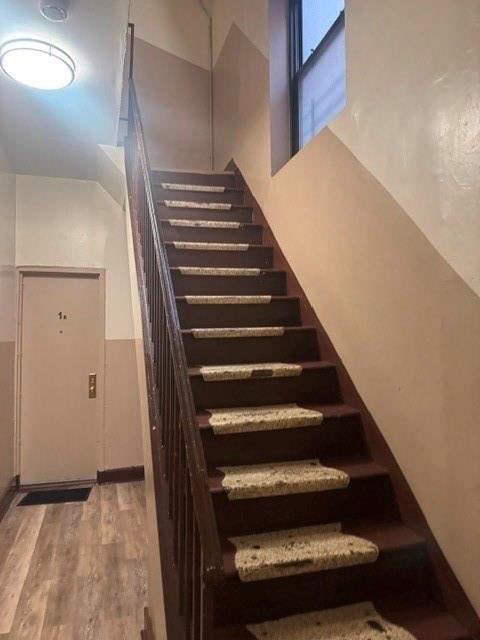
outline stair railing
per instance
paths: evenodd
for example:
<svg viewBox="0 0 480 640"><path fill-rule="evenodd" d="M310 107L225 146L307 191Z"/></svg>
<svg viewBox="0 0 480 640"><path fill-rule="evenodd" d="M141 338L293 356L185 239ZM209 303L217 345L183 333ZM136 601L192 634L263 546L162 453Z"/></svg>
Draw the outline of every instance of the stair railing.
<svg viewBox="0 0 480 640"><path fill-rule="evenodd" d="M178 610L176 614L166 610L168 628L168 615L180 615L185 631L185 638L193 640L210 640L212 632L212 613L213 590L224 579L220 541L208 481L206 463L195 411L180 326L165 245L157 219L150 167L138 101L133 80L133 65L130 63L128 129L125 149L127 185L142 317L154 479L164 587L164 591L176 585Z"/></svg>

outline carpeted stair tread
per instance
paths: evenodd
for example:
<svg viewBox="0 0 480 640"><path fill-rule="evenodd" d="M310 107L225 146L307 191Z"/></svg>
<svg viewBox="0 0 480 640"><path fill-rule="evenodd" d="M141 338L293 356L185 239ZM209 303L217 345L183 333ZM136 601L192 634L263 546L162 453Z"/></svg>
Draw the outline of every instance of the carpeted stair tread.
<svg viewBox="0 0 480 640"><path fill-rule="evenodd" d="M411 634L417 640L472 640L470 636L454 617L443 610L436 604L426 601L423 594L412 592L408 597L408 601L404 606L401 602L402 598L396 598L392 601L385 602L381 600L375 602L374 605L379 614L394 625L402 627ZM255 640L255 635L245 626L234 625L217 629L214 638L218 640ZM329 638L329 640L350 640L349 635L338 638ZM324 640L314 635L307 636L308 640ZM389 640L388 636L377 634L378 640ZM269 640L268 636L259 636L263 639ZM280 640L282 637L275 637L275 640ZM375 636L371 636L371 640L375 640ZM294 636L294 640L300 640Z"/></svg>
<svg viewBox="0 0 480 640"><path fill-rule="evenodd" d="M349 481L364 478L372 478L378 476L384 475L388 472L386 468L372 460L359 460L342 460L330 462L327 468L331 469L344 475ZM236 469L262 467L264 466L268 467L280 464L292 465L309 462L309 460L291 461L277 463L270 462L257 465L240 465L228 467L219 467L211 469L209 473L209 490L213 494L227 493L227 489L224 483L224 469ZM335 487L325 487L321 490L329 490ZM302 488L302 492L306 492Z"/></svg>
<svg viewBox="0 0 480 640"><path fill-rule="evenodd" d="M363 602L336 608L307 613L248 626L247 628L257 640L398 640L416 640L413 636L405 629L391 623L380 615L371 602Z"/></svg>
<svg viewBox="0 0 480 640"><path fill-rule="evenodd" d="M350 480L348 475L343 471L333 468L323 466L318 459L239 466L218 467L222 475L221 484L229 500L236 500L332 490L346 488Z"/></svg>
<svg viewBox="0 0 480 640"><path fill-rule="evenodd" d="M377 546L370 540L342 532L340 523L326 524L229 538L229 542L235 547L234 560L235 569L241 581L246 582L257 581L329 570L376 562L379 553Z"/></svg>
<svg viewBox="0 0 480 640"><path fill-rule="evenodd" d="M377 556L389 554L395 551L416 549L425 548L425 543L424 539L408 528L397 522L383 522L369 521L368 524L362 523L343 523L344 535L368 541L367 550L376 548L378 552ZM246 544L257 544L254 539L258 536L262 536L267 534L255 534L251 536L239 536L235 538L230 538L224 541L224 551L223 555L225 575L230 578L239 577L238 560L238 550L232 540L246 539ZM266 540L273 534L283 534L284 532L273 531L267 535ZM306 531L319 529L318 526L302 528ZM326 560L322 568L314 569L320 571L326 570ZM329 570L343 567L339 566L329 566ZM373 550L368 556L373 559ZM299 570L296 575L303 572ZM311 568L309 563L306 568Z"/></svg>
<svg viewBox="0 0 480 640"><path fill-rule="evenodd" d="M302 403L301 407L310 411L313 418L319 413L323 416L323 419L339 419L353 417L359 415L359 410L346 404L337 404L327 405ZM211 415L209 411L204 410L197 412L197 422L200 429L213 429L212 424L210 422ZM315 420L313 420L304 426L317 428L319 423ZM232 411L232 409L227 409L227 411ZM221 411L225 411L223 408ZM277 427L281 429L283 427Z"/></svg>
<svg viewBox="0 0 480 640"><path fill-rule="evenodd" d="M239 364L225 365L213 365L200 367L199 371L204 381L239 380L255 378L269 378L299 376L302 372L302 368L301 364L291 363L275 362L273 363Z"/></svg>
<svg viewBox="0 0 480 640"><path fill-rule="evenodd" d="M256 378L285 377L298 376L307 371L314 371L324 369L330 369L333 365L326 361L307 361L303 362L293 362L289 363L279 362L268 362L264 363L215 365L195 367L188 368L190 377L202 377L205 381L222 380L238 380Z"/></svg>
<svg viewBox="0 0 480 640"><path fill-rule="evenodd" d="M172 272L178 271L183 275L214 277L258 277L262 275L267 275L271 273L278 273L278 271L271 269L249 268L208 267L184 267L183 266L170 268Z"/></svg>
<svg viewBox="0 0 480 640"><path fill-rule="evenodd" d="M248 251L250 245L246 243L228 243L206 242L191 242L173 241L173 244L176 250L209 251Z"/></svg>
<svg viewBox="0 0 480 640"><path fill-rule="evenodd" d="M171 208L194 209L218 210L229 211L236 206L231 203L209 202L203 202L187 200L166 199L161 201L166 207Z"/></svg>
<svg viewBox="0 0 480 640"><path fill-rule="evenodd" d="M274 337L283 336L286 331L286 327L250 327L220 328L196 328L189 330L183 330L182 335L191 335L197 339L228 339L241 338L264 337Z"/></svg>
<svg viewBox="0 0 480 640"><path fill-rule="evenodd" d="M282 296L260 295L187 295L185 296L178 296L177 299L184 299L188 304L205 305L219 305L250 304L269 304L274 298L285 298Z"/></svg>
<svg viewBox="0 0 480 640"><path fill-rule="evenodd" d="M320 412L302 407L294 403L290 404L250 407L238 407L217 409L213 408L208 410L210 414L209 423L215 434L246 433L246 432L296 428L315 425L320 425L323 420L323 416Z"/></svg>
<svg viewBox="0 0 480 640"><path fill-rule="evenodd" d="M176 219L174 218L163 221L173 227L198 228L221 229L232 229L237 230L243 228L248 228L257 227L257 225L235 221L226 221L204 220L182 219Z"/></svg>
<svg viewBox="0 0 480 640"><path fill-rule="evenodd" d="M214 185L197 185L177 183L162 182L160 185L162 189L167 190L186 192L218 193L223 193L228 190L234 190L232 189L228 189L224 186ZM236 191L240 190L234 189Z"/></svg>

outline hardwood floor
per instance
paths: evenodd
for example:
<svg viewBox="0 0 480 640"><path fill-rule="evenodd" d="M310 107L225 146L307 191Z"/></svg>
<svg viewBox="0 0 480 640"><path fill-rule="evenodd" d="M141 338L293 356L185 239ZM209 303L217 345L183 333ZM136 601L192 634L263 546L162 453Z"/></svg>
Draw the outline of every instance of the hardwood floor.
<svg viewBox="0 0 480 640"><path fill-rule="evenodd" d="M146 603L146 569L145 506L143 482L95 485L87 502L23 507L15 507L22 496L17 498L0 525L0 640L139 640L143 622L143 610Z"/></svg>

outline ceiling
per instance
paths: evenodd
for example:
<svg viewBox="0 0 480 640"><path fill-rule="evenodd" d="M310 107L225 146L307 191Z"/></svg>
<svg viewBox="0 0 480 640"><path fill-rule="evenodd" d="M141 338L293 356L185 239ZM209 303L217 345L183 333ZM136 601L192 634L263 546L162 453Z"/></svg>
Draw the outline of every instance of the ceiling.
<svg viewBox="0 0 480 640"><path fill-rule="evenodd" d="M15 173L94 179L96 171L95 161L98 144L115 144L121 91L125 38L128 19L128 0L70 0L69 18L63 23L52 23L42 17L38 8L39 0L0 0L0 44L12 38L31 37L50 41L70 54L76 64L76 78L72 85L59 91L48 92L30 88L17 83L0 71L0 140Z"/></svg>

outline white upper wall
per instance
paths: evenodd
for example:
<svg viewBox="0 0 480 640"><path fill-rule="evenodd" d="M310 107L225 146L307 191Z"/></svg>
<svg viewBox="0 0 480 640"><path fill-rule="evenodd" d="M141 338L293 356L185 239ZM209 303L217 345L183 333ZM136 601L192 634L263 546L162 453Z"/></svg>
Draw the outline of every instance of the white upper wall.
<svg viewBox="0 0 480 640"><path fill-rule="evenodd" d="M120 102L123 65L128 17L128 0L71 0L68 21L58 24L47 21L40 14L37 0L0 0L0 43L13 38L28 37L44 39L65 49L73 58L76 64L76 78L71 86L59 91L41 91L18 84L0 71L0 136L12 160L13 170L17 173L94 179L96 144L115 144Z"/></svg>
<svg viewBox="0 0 480 640"><path fill-rule="evenodd" d="M18 175L16 182L17 213L16 230L16 265L106 268L106 340L134 338L131 303L124 211L99 184L93 181L53 178L38 176Z"/></svg>
<svg viewBox="0 0 480 640"><path fill-rule="evenodd" d="M478 176L480 127L480 49L479 45L480 3L476 0L403 0L346 0L347 38L347 109L329 126L333 131L394 197L440 253L475 292L480 295L480 181Z"/></svg>
<svg viewBox="0 0 480 640"><path fill-rule="evenodd" d="M131 0L130 21L135 24L135 35L151 44L203 68L210 70L209 53L208 19L201 7L199 0Z"/></svg>

